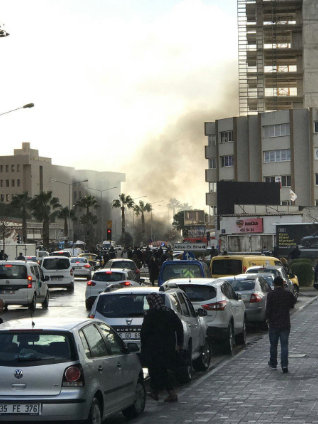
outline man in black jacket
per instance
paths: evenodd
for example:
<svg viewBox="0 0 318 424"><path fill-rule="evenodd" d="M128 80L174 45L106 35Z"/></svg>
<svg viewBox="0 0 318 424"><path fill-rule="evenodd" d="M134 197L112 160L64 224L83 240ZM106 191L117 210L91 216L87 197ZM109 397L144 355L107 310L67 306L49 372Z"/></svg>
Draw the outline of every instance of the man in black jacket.
<svg viewBox="0 0 318 424"><path fill-rule="evenodd" d="M277 370L277 350L278 342L280 339L281 349L281 366L284 373L288 373L288 342L291 325L289 312L291 308L293 308L296 302L295 298L291 292L284 289L284 280L280 277L276 277L274 280L274 290L269 293L267 297L266 312L266 319L269 324L270 355L270 360L268 364L272 369Z"/></svg>

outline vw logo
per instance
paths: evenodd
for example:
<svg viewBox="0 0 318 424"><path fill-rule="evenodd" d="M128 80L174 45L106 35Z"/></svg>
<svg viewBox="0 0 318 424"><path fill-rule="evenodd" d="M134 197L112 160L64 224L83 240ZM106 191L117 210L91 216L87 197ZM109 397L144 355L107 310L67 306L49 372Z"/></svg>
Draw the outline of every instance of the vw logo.
<svg viewBox="0 0 318 424"><path fill-rule="evenodd" d="M126 319L126 321L127 325L131 325L132 321L132 319Z"/></svg>
<svg viewBox="0 0 318 424"><path fill-rule="evenodd" d="M21 369L17 369L16 371L15 369L14 376L15 378L20 379L23 377L23 371Z"/></svg>

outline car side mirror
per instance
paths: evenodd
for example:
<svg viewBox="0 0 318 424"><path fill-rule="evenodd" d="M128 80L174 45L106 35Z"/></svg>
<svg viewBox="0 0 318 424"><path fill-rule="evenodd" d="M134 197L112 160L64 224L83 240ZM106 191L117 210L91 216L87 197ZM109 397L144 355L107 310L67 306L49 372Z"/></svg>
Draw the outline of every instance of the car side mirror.
<svg viewBox="0 0 318 424"><path fill-rule="evenodd" d="M135 343L129 343L126 345L128 353L134 353L139 352L139 346Z"/></svg>
<svg viewBox="0 0 318 424"><path fill-rule="evenodd" d="M237 300L242 300L242 296L241 293L236 293Z"/></svg>
<svg viewBox="0 0 318 424"><path fill-rule="evenodd" d="M197 314L200 318L201 317L207 316L207 311L202 308L199 308L197 312Z"/></svg>

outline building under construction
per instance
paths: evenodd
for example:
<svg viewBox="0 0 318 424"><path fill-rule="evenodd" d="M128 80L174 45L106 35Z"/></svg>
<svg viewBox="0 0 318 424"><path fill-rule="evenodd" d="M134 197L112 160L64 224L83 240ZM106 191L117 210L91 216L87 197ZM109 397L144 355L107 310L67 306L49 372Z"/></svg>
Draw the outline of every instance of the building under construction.
<svg viewBox="0 0 318 424"><path fill-rule="evenodd" d="M240 115L250 115L268 111L314 107L318 107L318 0L238 0L239 59L239 89Z"/></svg>

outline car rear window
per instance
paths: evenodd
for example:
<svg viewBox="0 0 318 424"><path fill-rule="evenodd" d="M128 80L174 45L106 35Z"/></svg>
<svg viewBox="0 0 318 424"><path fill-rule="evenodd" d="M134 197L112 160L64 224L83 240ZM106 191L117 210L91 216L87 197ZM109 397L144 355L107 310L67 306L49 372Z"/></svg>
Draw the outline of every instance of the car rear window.
<svg viewBox="0 0 318 424"><path fill-rule="evenodd" d="M145 311L149 310L149 306L146 298L147 294L119 294L117 295L106 295L100 296L96 308L97 312L106 317L112 318L116 318L123 317L121 318L134 317L143 317ZM165 300L164 293L159 295Z"/></svg>
<svg viewBox="0 0 318 424"><path fill-rule="evenodd" d="M50 256L60 256L69 257L71 256L70 252L66 251L57 251L59 252L54 252L50 253Z"/></svg>
<svg viewBox="0 0 318 424"><path fill-rule="evenodd" d="M69 268L70 267L70 263L69 259L63 258L45 258L43 261L43 267L47 270L52 270L56 269L61 270L65 270Z"/></svg>
<svg viewBox="0 0 318 424"><path fill-rule="evenodd" d="M71 263L86 263L88 262L86 258L72 258L71 261Z"/></svg>
<svg viewBox="0 0 318 424"><path fill-rule="evenodd" d="M228 259L224 259L220 260L216 260L212 262L212 274L215 275L237 275L242 273L242 261L240 260Z"/></svg>
<svg viewBox="0 0 318 424"><path fill-rule="evenodd" d="M181 264L176 261L175 262L177 263L170 263L166 265L163 265L163 270L161 278L164 282L165 281L178 278L199 278L203 277L203 273L201 270L200 266L197 264Z"/></svg>
<svg viewBox="0 0 318 424"><path fill-rule="evenodd" d="M280 274L278 270L276 269L263 269L262 268L261 273L269 273L273 275L274 275L274 277L280 276Z"/></svg>
<svg viewBox="0 0 318 424"><path fill-rule="evenodd" d="M273 284L274 276L270 275L262 275L262 278L272 287L274 287L274 282Z"/></svg>
<svg viewBox="0 0 318 424"><path fill-rule="evenodd" d="M124 261L117 261L113 262L110 262L110 267L113 268L127 269L134 270L136 269L136 265L134 262ZM106 266L107 268L107 263Z"/></svg>
<svg viewBox="0 0 318 424"><path fill-rule="evenodd" d="M241 279L243 280L236 279L231 281L230 282L230 283L235 292L242 291L247 291L254 290L255 286L255 280Z"/></svg>
<svg viewBox="0 0 318 424"><path fill-rule="evenodd" d="M33 330L32 332L25 331L21 332L17 331L0 332L0 365L10 366L14 367L19 366L32 366L73 361L77 359L77 354L74 345L73 337L68 333L56 332L38 332Z"/></svg>
<svg viewBox="0 0 318 424"><path fill-rule="evenodd" d="M0 280L3 279L26 279L27 277L27 270L26 266L22 265L16 265L7 264L3 265L0 265Z"/></svg>
<svg viewBox="0 0 318 424"><path fill-rule="evenodd" d="M205 300L214 299L216 296L216 289L212 286L207 286L192 284L186 285L182 284L178 287L185 292L190 300L194 302L207 301Z"/></svg>
<svg viewBox="0 0 318 424"><path fill-rule="evenodd" d="M110 272L106 271L108 272L95 272L93 276L92 280L96 281L105 282L113 282L125 280L125 274L117 272Z"/></svg>

